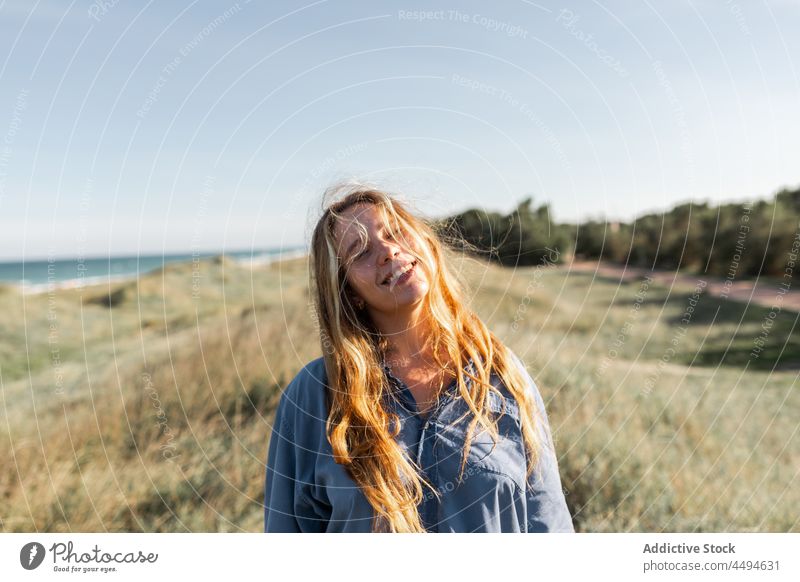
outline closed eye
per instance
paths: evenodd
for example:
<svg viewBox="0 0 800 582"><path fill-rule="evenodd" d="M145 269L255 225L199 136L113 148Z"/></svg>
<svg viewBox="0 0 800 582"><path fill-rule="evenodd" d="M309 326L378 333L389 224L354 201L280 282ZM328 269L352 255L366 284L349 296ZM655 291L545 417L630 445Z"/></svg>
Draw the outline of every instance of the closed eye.
<svg viewBox="0 0 800 582"><path fill-rule="evenodd" d="M398 239L397 233L393 230L388 228L384 228L385 238L389 240L397 241ZM366 256L370 251L370 246L368 243L363 249L354 256L352 260L358 260Z"/></svg>

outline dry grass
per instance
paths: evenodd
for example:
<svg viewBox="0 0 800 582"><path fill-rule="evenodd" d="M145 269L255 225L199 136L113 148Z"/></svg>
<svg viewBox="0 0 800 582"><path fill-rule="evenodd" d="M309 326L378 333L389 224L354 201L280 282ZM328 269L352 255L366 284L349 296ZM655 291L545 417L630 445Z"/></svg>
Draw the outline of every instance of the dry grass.
<svg viewBox="0 0 800 582"><path fill-rule="evenodd" d="M262 531L262 490L270 424L281 390L302 365L320 353L309 306L304 259L251 270L225 260L173 265L129 283L26 297L6 288L0 295L0 381L2 385L0 523L3 531ZM684 300L651 286L635 317L631 315L639 283L621 284L566 273L565 269L509 269L453 259L461 275L473 290L472 304L493 330L526 360L547 402L568 501L579 531L798 531L800 445L795 371L759 372L741 365L691 366L692 357L732 335L735 321L694 322L667 363L658 363L672 343Z"/></svg>

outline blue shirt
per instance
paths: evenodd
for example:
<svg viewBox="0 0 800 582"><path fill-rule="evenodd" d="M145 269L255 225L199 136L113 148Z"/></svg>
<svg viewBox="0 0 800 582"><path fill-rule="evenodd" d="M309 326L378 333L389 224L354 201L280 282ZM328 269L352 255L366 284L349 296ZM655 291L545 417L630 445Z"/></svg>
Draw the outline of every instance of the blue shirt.
<svg viewBox="0 0 800 582"><path fill-rule="evenodd" d="M540 452L540 461L533 474L526 480L526 455L519 422L520 409L516 401L495 374L491 373L491 382L503 392L503 397L490 392L488 404L491 411L506 413L497 421L500 437L493 451L491 437L487 432L475 433L461 481L457 483L469 419L454 423L468 409L454 379L427 416L420 415L408 386L383 366L392 388L387 403L399 417L402 428L396 440L422 469L426 478L437 490L439 498L423 485L424 500L419 507L420 518L428 532L575 532L563 493L548 420L541 395L521 361L514 355L543 414L536 424L544 447ZM325 429L328 412L326 393L327 378L323 358L318 358L305 366L286 388L279 402L269 446L265 485L265 532L371 532L373 509L358 486L335 460ZM472 369L470 360L464 369Z"/></svg>

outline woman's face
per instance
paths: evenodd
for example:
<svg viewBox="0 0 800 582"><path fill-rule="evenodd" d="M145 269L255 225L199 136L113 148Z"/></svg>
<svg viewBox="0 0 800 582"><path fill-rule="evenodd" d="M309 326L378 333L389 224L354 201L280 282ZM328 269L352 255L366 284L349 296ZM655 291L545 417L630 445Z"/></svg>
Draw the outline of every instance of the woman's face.
<svg viewBox="0 0 800 582"><path fill-rule="evenodd" d="M348 283L355 294L355 303L362 299L372 315L379 317L396 313L419 305L429 289L429 282L422 262L418 261L413 249L407 246L403 236L391 232L391 226L384 223L380 212L375 205L368 203L358 203L341 213L334 230L339 258L345 270ZM366 240L362 240L361 226L366 232Z"/></svg>

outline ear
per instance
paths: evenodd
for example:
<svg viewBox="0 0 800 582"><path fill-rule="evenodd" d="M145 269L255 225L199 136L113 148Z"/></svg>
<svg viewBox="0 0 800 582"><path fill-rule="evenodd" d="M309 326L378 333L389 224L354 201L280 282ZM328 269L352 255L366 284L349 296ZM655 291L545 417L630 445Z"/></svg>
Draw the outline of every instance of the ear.
<svg viewBox="0 0 800 582"><path fill-rule="evenodd" d="M345 282L345 293L350 302L358 309L362 308L364 302L351 286L349 282ZM362 307L358 307L361 303Z"/></svg>
<svg viewBox="0 0 800 582"><path fill-rule="evenodd" d="M351 303L358 309L362 309L364 305L364 300L359 297L357 293L355 293L352 289L348 289L347 295Z"/></svg>

